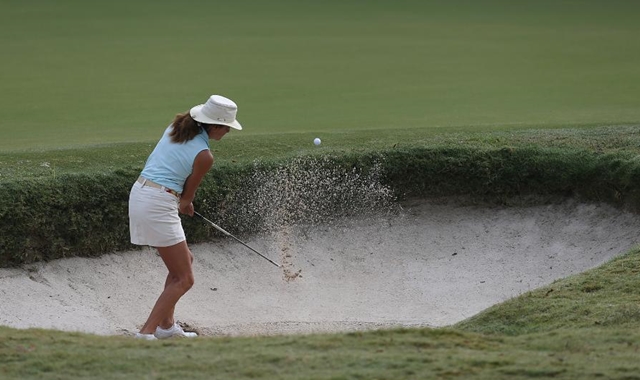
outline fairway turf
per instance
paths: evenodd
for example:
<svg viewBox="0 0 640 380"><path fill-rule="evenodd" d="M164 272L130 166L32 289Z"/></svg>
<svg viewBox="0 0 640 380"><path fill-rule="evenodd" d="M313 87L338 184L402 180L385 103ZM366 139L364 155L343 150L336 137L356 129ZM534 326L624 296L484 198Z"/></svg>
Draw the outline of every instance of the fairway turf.
<svg viewBox="0 0 640 380"><path fill-rule="evenodd" d="M640 3L631 1L466 1L284 1L241 0L226 3L190 1L114 1L97 4L71 0L31 2L5 1L0 4L0 41L3 47L0 133L0 151L66 147L121 142L152 142L176 114L204 101L212 93L220 93L237 101L245 135L287 132L311 132L394 128L524 126L532 127L567 125L637 123L640 119L640 69L640 25L636 21Z"/></svg>

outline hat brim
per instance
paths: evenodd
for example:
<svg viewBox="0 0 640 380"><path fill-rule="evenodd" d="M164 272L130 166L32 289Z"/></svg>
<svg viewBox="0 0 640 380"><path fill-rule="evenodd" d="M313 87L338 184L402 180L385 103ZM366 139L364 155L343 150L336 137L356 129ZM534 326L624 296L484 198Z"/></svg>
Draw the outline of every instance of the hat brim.
<svg viewBox="0 0 640 380"><path fill-rule="evenodd" d="M201 123L209 124L224 125L228 126L237 130L242 130L242 125L236 120L231 121L233 122L228 122L219 120L215 120L208 117L201 112L202 107L203 108L204 104L200 104L191 108L190 113L191 117L195 120Z"/></svg>

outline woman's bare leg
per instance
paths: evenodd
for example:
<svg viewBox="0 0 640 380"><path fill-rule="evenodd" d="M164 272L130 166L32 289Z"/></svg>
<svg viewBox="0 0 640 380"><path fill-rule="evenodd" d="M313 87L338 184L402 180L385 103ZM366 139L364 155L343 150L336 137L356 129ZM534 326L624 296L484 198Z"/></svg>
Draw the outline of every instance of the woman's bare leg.
<svg viewBox="0 0 640 380"><path fill-rule="evenodd" d="M174 316L175 305L171 310L169 314L163 319L159 325L162 328L168 328L174 324L175 321ZM166 279L164 288L166 289L171 284L179 280L178 277L171 273L169 273ZM193 254L191 254L191 264L193 264L193 258L194 260Z"/></svg>
<svg viewBox="0 0 640 380"><path fill-rule="evenodd" d="M185 240L175 245L168 247L161 247L157 248L169 272L165 283L165 287L155 304L147 320L139 333L146 334L153 334L158 326L165 328L169 328L174 322L173 315L176 303L193 285L194 281L192 269L193 256L188 247Z"/></svg>

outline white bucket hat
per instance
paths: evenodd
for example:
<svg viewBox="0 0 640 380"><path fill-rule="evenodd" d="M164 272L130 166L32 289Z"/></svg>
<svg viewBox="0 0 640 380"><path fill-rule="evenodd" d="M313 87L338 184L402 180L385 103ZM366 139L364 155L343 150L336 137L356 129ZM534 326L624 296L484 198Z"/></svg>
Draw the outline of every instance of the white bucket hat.
<svg viewBox="0 0 640 380"><path fill-rule="evenodd" d="M242 130L241 124L236 120L237 106L235 102L225 97L218 95L212 95L205 104L201 104L193 107L190 111L190 114L193 119L201 123L210 124L225 125L238 130Z"/></svg>

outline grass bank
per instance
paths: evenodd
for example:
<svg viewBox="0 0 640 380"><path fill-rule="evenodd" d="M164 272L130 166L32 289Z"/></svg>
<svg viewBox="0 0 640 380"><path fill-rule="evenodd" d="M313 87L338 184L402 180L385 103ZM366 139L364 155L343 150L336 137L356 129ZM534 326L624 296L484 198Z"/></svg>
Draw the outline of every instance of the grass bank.
<svg viewBox="0 0 640 380"><path fill-rule="evenodd" d="M637 125L579 129L500 131L489 133L452 133L420 137L414 129L399 130L385 136L378 133L328 135L324 146L316 148L307 141L308 148L298 148L307 135L289 134L268 137L274 144L265 146L265 140L234 140L214 146L214 154L224 157L205 178L194 206L201 212L224 224L231 233L250 233L256 229L256 215L270 213L270 208L287 209L289 214L301 217L299 204L307 204L309 212L328 217L340 212L357 213L352 207L360 200L334 191L336 186L365 187L369 185L354 178L369 178L392 193L396 199L415 197L466 196L503 204L515 197L530 197L541 203L547 198L572 196L591 201L600 201L635 210L640 209L640 163L637 159L640 140ZM78 255L94 256L117 250L129 249L127 205L130 186L138 175L151 145L147 145L143 155L127 147L41 152L39 158L48 165L24 165L24 153L8 154L0 193L0 227L4 237L0 244L0 264L7 266ZM305 179L297 188L279 188L277 183L272 188L271 201L261 205L258 213L242 213L249 199L238 194L263 193L268 180L256 181L258 177L269 178L270 171ZM203 241L217 236L216 232L186 217L183 224L191 242ZM282 204L272 201L284 194L295 201ZM313 197L306 189L318 189Z"/></svg>

